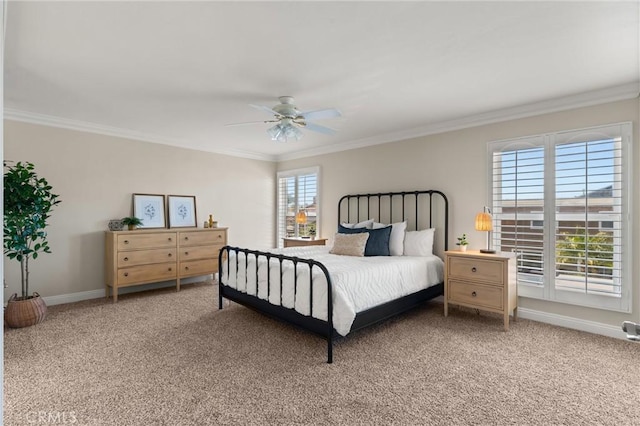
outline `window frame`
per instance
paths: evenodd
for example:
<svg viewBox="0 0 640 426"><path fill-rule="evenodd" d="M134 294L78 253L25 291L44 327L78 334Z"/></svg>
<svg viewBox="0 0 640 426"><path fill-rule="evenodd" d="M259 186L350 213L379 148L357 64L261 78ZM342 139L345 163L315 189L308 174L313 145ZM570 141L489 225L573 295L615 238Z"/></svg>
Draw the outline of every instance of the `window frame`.
<svg viewBox="0 0 640 426"><path fill-rule="evenodd" d="M491 142L487 143L487 171L488 204L495 210L494 199L494 153L538 147L543 147L544 182L543 187L543 220L546 225L543 231L543 257L545 266L542 277L542 286L523 283L518 275L518 292L519 296L619 312L630 312L632 307L632 240L634 221L631 211L633 205L632 122L622 122L613 124L556 132ZM560 215L556 215L556 161L555 157L556 147L566 143L573 138L579 138L591 133L613 135L620 138L621 155L619 159L621 172L621 209L620 213L621 227L620 241L622 246L619 252L621 292L619 296L590 294L585 294L557 288L555 281L556 269L556 229ZM495 247L500 248L499 234L495 232L493 243ZM494 227L500 229L500 223L494 223Z"/></svg>
<svg viewBox="0 0 640 426"><path fill-rule="evenodd" d="M321 235L320 223L321 211L321 201L320 197L321 191L321 173L320 166L313 166L311 167L279 171L278 170L276 180L276 233L276 247L283 248L284 246L283 238L287 238L286 233L286 224L283 226L281 219L281 193L280 189L281 179L295 177L296 179L296 195L295 193L296 212L297 214L299 204L297 190L297 181L300 176L316 174L316 193L315 197L316 205L316 239ZM296 237L299 235L296 227Z"/></svg>

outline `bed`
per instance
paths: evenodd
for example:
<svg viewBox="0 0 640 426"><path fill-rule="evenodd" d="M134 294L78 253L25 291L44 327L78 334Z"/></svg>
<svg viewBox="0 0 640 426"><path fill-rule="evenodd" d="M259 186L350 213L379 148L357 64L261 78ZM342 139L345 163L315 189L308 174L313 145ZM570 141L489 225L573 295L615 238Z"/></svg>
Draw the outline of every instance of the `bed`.
<svg viewBox="0 0 640 426"><path fill-rule="evenodd" d="M323 337L327 342L327 363L333 363L333 342L337 338L404 312L444 293L442 253L448 249L448 201L444 193L436 190L344 195L338 202L338 232L331 247L317 246L287 248L264 251L228 246L222 248L219 255L219 309L223 309L223 299L228 299L272 317L291 323ZM355 242L364 253L348 256L341 251L346 247L349 252Z"/></svg>

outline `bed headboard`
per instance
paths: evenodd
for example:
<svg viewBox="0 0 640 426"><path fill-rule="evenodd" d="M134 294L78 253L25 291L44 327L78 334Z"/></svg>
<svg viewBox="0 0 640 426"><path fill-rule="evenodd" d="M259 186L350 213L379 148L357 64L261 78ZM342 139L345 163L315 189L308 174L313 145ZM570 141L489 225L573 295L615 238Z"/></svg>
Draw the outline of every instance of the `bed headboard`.
<svg viewBox="0 0 640 426"><path fill-rule="evenodd" d="M419 230L431 228L436 228L434 246L434 252L443 258L443 252L448 249L448 199L440 190L419 190L411 191L345 195L338 201L338 223L347 222L359 222L373 218L376 222L391 223L407 220L407 230Z"/></svg>

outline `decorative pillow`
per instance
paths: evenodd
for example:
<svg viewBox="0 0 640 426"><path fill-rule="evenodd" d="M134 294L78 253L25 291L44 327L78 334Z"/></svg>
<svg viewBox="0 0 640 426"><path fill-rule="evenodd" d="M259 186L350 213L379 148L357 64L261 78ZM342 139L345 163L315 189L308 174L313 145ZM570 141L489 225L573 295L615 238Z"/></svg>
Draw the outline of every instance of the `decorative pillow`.
<svg viewBox="0 0 640 426"><path fill-rule="evenodd" d="M407 231L405 235L404 244L404 255L409 256L429 256L433 254L433 245L435 228L418 231Z"/></svg>
<svg viewBox="0 0 640 426"><path fill-rule="evenodd" d="M391 256L400 256L404 254L404 245L405 233L407 225L406 219L404 222L400 222L391 224L392 228L389 243L389 250ZM390 225L383 224L381 223L373 222L373 229L378 229L383 228Z"/></svg>
<svg viewBox="0 0 640 426"><path fill-rule="evenodd" d="M370 234L364 233L344 234L338 233L335 234L333 246L329 253L340 255L355 256L362 257L364 254L366 244Z"/></svg>
<svg viewBox="0 0 640 426"><path fill-rule="evenodd" d="M339 224L345 228L353 229L358 228L364 228L371 229L374 221L374 219L370 219L368 220L356 223L343 223Z"/></svg>
<svg viewBox="0 0 640 426"><path fill-rule="evenodd" d="M355 228L352 229L339 226L339 233L348 234L368 233L369 237L366 244L364 256L390 256L389 247L389 240L392 227L388 226L384 228L377 229Z"/></svg>

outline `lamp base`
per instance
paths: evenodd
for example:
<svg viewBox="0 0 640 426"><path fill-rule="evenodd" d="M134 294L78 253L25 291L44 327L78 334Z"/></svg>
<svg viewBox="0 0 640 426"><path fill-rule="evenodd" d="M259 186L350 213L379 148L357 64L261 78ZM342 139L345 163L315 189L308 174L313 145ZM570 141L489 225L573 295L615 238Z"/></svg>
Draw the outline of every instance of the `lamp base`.
<svg viewBox="0 0 640 426"><path fill-rule="evenodd" d="M496 251L492 249L480 249L480 253L492 254L496 253Z"/></svg>

